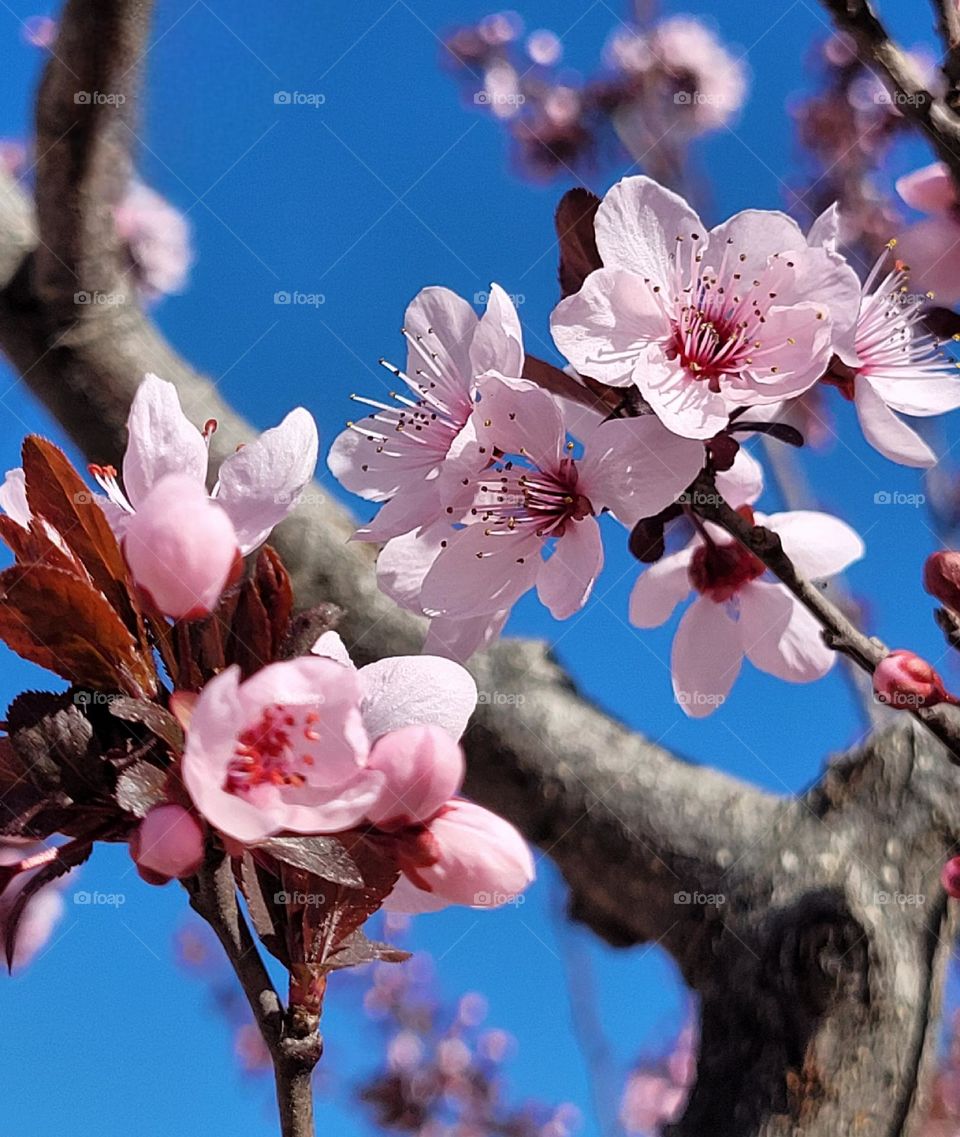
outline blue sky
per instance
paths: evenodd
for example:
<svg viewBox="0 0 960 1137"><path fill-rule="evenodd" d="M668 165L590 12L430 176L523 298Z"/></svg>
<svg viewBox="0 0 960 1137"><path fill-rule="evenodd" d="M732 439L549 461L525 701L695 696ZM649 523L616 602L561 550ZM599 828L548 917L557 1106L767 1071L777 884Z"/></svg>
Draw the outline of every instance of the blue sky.
<svg viewBox="0 0 960 1137"><path fill-rule="evenodd" d="M566 183L532 189L508 171L504 138L489 120L460 104L455 86L437 67L438 31L486 13L481 0L377 0L334 6L299 0L267 5L160 0L154 47L150 50L139 159L142 176L189 215L199 256L187 295L165 302L157 316L168 337L253 421L268 426L299 402L315 413L327 446L349 415L348 393L381 391L378 357L401 358L400 323L405 304L425 284L445 284L469 298L495 280L525 299L520 309L531 352L550 356L546 322L556 294L552 209ZM172 934L188 918L182 892L140 884L123 850L107 849L82 870L81 888L123 895L121 907L69 905L55 942L27 974L0 986L8 1044L2 1084L8 1130L59 1137L66 1121L80 1135L164 1137L176 1127L219 1137L273 1133L268 1086L246 1084L234 1068L227 1031L198 984L186 982L173 962ZM795 688L747 670L724 708L704 723L684 719L671 698L667 663L673 626L639 635L626 623L626 603L635 570L620 541L612 540L598 592L581 615L559 626L533 601L519 605L509 630L548 639L586 692L641 731L682 753L781 792L797 790L816 776L826 757L856 739L861 723L839 671L817 685ZM491 1000L490 1020L520 1040L510 1077L520 1096L575 1101L585 1112L584 1134L598 1133L564 987L564 951L555 933L562 889L546 863L524 906L491 914L455 910L418 921L414 944L435 954L447 996L478 988ZM741 46L753 74L752 94L739 122L700 145L696 158L712 178L713 221L746 206L779 207L797 158L784 105L802 87L808 46L826 27L814 0L767 7L743 0L675 6L713 17L725 39ZM874 503L878 492L922 493L917 473L890 464L862 445L846 405L836 406L843 439L808 467L818 500L864 532L869 556L849 573L849 586L869 599L870 631L939 659L943 648L919 583L920 566L935 542L923 509ZM653 947L614 953L573 932L595 964L598 1007L618 1070L668 1038L686 1004L669 961ZM21 42L20 20L45 10L24 0L10 0L0 8L5 67L0 77L0 136L24 136L41 56ZM563 36L570 66L589 70L620 13L614 3L531 0L522 7L528 27L550 26ZM330 1003L326 1062L351 1082L370 1064L352 987ZM0 366L0 461L14 466L23 432L58 432L10 372ZM55 685L5 651L0 652L0 704L27 686ZM320 1101L320 1132L368 1133L356 1111ZM910 45L929 35L927 9L896 4L895 22ZM323 106L277 106L277 89L324 94ZM320 307L277 306L276 291L322 293ZM917 144L897 154L898 173L925 159ZM595 175L591 187L600 191L626 168ZM339 492L322 466L323 483Z"/></svg>

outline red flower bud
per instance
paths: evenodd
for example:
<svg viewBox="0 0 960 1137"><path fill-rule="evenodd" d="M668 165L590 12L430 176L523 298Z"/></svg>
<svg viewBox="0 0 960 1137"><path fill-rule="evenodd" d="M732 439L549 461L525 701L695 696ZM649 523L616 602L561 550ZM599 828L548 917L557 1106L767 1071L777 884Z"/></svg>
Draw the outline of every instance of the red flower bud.
<svg viewBox="0 0 960 1137"><path fill-rule="evenodd" d="M892 651L877 665L873 677L874 693L880 702L901 709L912 709L934 705L945 701L954 702L954 698L947 692L940 677L930 664L912 652L903 649Z"/></svg>
<svg viewBox="0 0 960 1137"><path fill-rule="evenodd" d="M941 872L941 882L948 895L955 899L960 899L960 857L954 857L945 863Z"/></svg>
<svg viewBox="0 0 960 1137"><path fill-rule="evenodd" d="M950 551L938 551L928 557L924 567L923 580L925 590L947 607L960 613L960 552Z"/></svg>

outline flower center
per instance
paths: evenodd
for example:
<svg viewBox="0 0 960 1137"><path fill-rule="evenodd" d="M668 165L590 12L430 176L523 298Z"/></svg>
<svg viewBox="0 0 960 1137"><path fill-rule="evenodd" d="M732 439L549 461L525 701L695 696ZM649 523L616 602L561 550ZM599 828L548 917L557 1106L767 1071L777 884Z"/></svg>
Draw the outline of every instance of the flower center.
<svg viewBox="0 0 960 1137"><path fill-rule="evenodd" d="M678 359L695 379L707 383L711 391L719 393L721 376L738 368L742 349L746 346L748 326L745 321L733 322L710 310L714 306L708 304L702 307L684 306L674 324L673 342L667 351L668 356Z"/></svg>
<svg viewBox="0 0 960 1137"><path fill-rule="evenodd" d="M743 586L760 577L766 570L762 561L738 543L717 544L708 537L694 552L689 569L689 578L692 585L697 591L717 603L723 603L733 598ZM753 524L753 514L749 507L742 507L738 511Z"/></svg>
<svg viewBox="0 0 960 1137"><path fill-rule="evenodd" d="M259 720L239 733L234 757L229 764L225 787L228 792L243 795L262 785L300 787L307 781L301 768L314 766L316 744L321 736L316 728L320 715L314 710L298 713L277 704L266 708Z"/></svg>
<svg viewBox="0 0 960 1137"><path fill-rule="evenodd" d="M579 475L574 458L562 458L557 469L545 471L536 466L518 467L510 460L493 467L480 487L482 496L481 521L489 523L486 533L515 532L519 526L531 526L538 537L562 537L569 522L582 520L595 512L590 499L577 490Z"/></svg>

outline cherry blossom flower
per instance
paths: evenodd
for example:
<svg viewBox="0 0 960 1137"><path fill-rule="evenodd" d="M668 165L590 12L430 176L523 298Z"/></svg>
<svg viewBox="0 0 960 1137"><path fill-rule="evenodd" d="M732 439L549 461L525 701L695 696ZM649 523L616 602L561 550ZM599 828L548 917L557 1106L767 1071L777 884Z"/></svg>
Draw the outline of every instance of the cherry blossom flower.
<svg viewBox="0 0 960 1137"><path fill-rule="evenodd" d="M395 405L364 398L356 400L372 407L375 413L351 425L334 442L327 460L331 471L345 488L369 500L385 503L374 520L358 532L357 538L381 542L428 525L441 516L444 507L457 500L462 451L467 461L477 456L470 447L472 432L469 426L477 377L490 369L519 377L523 364L522 332L516 310L502 287L492 284L485 314L479 319L467 302L448 289L433 287L422 290L406 309L404 330L409 346L406 372L385 365L409 390L410 396L391 392Z"/></svg>
<svg viewBox="0 0 960 1137"><path fill-rule="evenodd" d="M731 413L740 407L780 402L811 387L825 371L833 353L850 339L859 304L859 283L855 273L835 251L810 246L794 221L778 212L747 210L709 231L685 200L646 177L629 177L612 187L598 208L595 223L597 243L604 267L591 273L578 293L561 301L551 317L556 345L581 373L615 386L635 386L669 429L690 438L710 438L726 426Z"/></svg>
<svg viewBox="0 0 960 1137"><path fill-rule="evenodd" d="M190 227L185 217L160 195L134 178L115 212L115 223L118 234L126 246L134 275L143 298L149 301L180 292L185 288L193 258Z"/></svg>
<svg viewBox="0 0 960 1137"><path fill-rule="evenodd" d="M372 745L367 765L383 775L384 785L380 799L368 808L367 818L381 827L390 829L429 820L460 789L464 775L464 758L458 742L477 703L476 683L465 669L449 659L423 655L386 658L355 670L343 642L335 632L327 632L313 646L314 654L332 658L355 673L361 694L361 716Z"/></svg>
<svg viewBox="0 0 960 1137"><path fill-rule="evenodd" d="M31 520L31 511L27 500L25 476L23 469L18 467L7 471L3 482L0 486L0 509L15 522L23 528L28 528Z"/></svg>
<svg viewBox="0 0 960 1137"><path fill-rule="evenodd" d="M908 265L919 288L932 292L938 303L951 307L960 301L960 275L956 267L956 252L960 238L960 208L952 178L946 166L936 162L900 178L896 183L896 189L905 202L914 209L928 215L898 235L899 254Z"/></svg>
<svg viewBox="0 0 960 1137"><path fill-rule="evenodd" d="M480 402L475 416L478 448L487 455L498 455L494 465L470 478L475 504L464 518L466 525L449 536L424 577L420 599L425 611L458 618L476 617L510 608L525 591L536 585L540 599L557 619L567 618L585 604L604 561L597 515L607 508L626 526L656 513L675 500L698 474L704 461L703 446L670 433L653 415L608 421L591 432L582 458L573 458L560 401L532 383L491 374L478 380Z"/></svg>
<svg viewBox="0 0 960 1137"><path fill-rule="evenodd" d="M530 849L518 831L506 820L471 802L455 798L446 804L429 823L414 851L402 860L403 874L384 906L391 911L410 913L434 911L452 904L483 908L498 907L514 901L536 877Z"/></svg>
<svg viewBox="0 0 960 1137"><path fill-rule="evenodd" d="M224 459L211 497L226 511L235 528L241 552L246 555L263 543L274 527L296 507L315 470L318 448L317 430L312 417L304 408L296 408L278 425ZM122 466L123 490L118 483L116 469L91 465L91 472L108 496L103 506L116 533L122 537L130 516L140 508L151 490L166 473L180 473L205 486L208 464L208 436L216 423L208 423L204 434L184 416L175 386L149 373L136 391L128 419L128 443Z"/></svg>
<svg viewBox="0 0 960 1137"><path fill-rule="evenodd" d="M671 665L675 698L690 717L706 717L727 698L745 657L759 669L790 682L811 682L828 673L836 657L823 641L817 621L781 583L765 579L765 566L752 554L712 526L707 526L681 551L665 556L639 576L630 599L630 620L636 627L647 628L662 625L692 592L696 597L681 619L674 640ZM863 555L863 544L857 533L840 520L819 512L797 511L754 517L749 506L739 507L744 516L778 534L786 552L800 573L815 581L837 574Z"/></svg>
<svg viewBox="0 0 960 1137"><path fill-rule="evenodd" d="M204 855L203 831L193 814L178 803L164 803L149 810L131 839L130 851L140 874L147 883L160 884L194 875L200 868Z"/></svg>
<svg viewBox="0 0 960 1137"><path fill-rule="evenodd" d="M240 842L254 843L283 830L301 833L336 833L358 824L382 794L384 775L367 768L368 741L360 710L361 687L355 672L327 658L309 657L269 664L241 683L239 667L232 666L210 681L201 691L191 712L182 764L185 785L198 810L212 826Z"/></svg>
<svg viewBox="0 0 960 1137"><path fill-rule="evenodd" d="M868 442L883 455L903 465L926 467L936 463L936 455L917 433L899 418L897 412L911 416L926 417L960 408L960 380L956 376L953 363L942 354L937 340L923 330L922 319L926 297L909 291L909 269L902 259L887 267L893 242L877 260L863 284L854 338L854 352L834 361L824 382L835 385L855 406L860 425ZM820 216L809 234L810 243L836 247L838 219L835 208Z"/></svg>
<svg viewBox="0 0 960 1137"><path fill-rule="evenodd" d="M134 580L148 595L161 612L175 620L197 619L207 615L215 608L237 562L238 550L237 534L225 510L207 495L204 485L186 474L166 474L156 483L143 500L141 507L128 521L121 543Z"/></svg>
<svg viewBox="0 0 960 1137"><path fill-rule="evenodd" d="M27 903L18 923L12 969L17 972L27 966L47 944L64 911L63 890L68 877L62 876L37 890ZM5 949L2 927L11 909L37 869L19 872L4 888L0 888L0 953ZM15 839L0 840L0 866L14 865L46 849L43 845Z"/></svg>

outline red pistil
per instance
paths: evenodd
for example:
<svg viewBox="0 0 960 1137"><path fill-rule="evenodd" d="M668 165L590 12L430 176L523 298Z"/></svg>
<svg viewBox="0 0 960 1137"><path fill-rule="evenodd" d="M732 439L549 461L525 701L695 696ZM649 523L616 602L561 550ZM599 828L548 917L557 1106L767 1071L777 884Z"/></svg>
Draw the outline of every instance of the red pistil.
<svg viewBox="0 0 960 1137"><path fill-rule="evenodd" d="M320 736L315 727L320 715L312 711L306 715L303 724L298 724L297 718L280 705L266 707L260 720L240 733L235 751L235 757L229 765L225 789L232 793L243 794L258 786L266 785L300 787L306 782L304 776L296 770L297 765L312 766L315 759L309 753L296 751L298 731L307 745L316 742Z"/></svg>
<svg viewBox="0 0 960 1137"><path fill-rule="evenodd" d="M692 585L700 593L718 603L726 602L735 596L743 586L761 576L766 570L763 562L737 542L718 544L707 537L704 544L695 549L689 570L689 577ZM748 507L742 507L737 511L753 524L752 510Z"/></svg>

